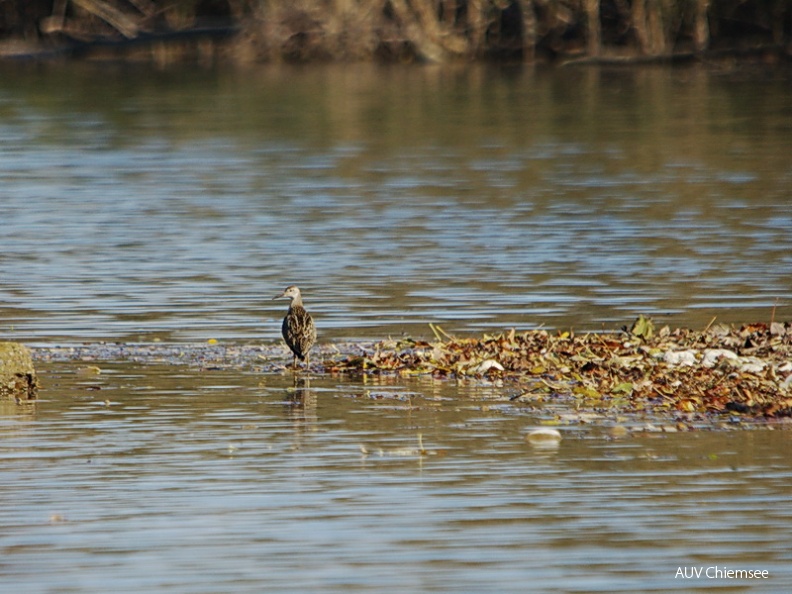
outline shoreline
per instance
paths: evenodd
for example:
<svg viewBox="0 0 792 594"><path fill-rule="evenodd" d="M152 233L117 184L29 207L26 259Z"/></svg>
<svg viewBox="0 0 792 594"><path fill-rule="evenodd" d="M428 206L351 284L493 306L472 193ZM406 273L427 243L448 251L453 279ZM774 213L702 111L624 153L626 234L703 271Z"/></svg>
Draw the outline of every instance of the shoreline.
<svg viewBox="0 0 792 594"><path fill-rule="evenodd" d="M173 342L145 342L135 343L85 342L50 346L37 343L28 346L35 362L133 363L142 364L154 364L195 367L206 370L232 369L271 373L281 372L287 369L293 357L283 343L250 344L209 341L200 343L192 342L179 343ZM372 341L317 344L311 352L311 373L323 373L324 363L331 361L333 357L349 357L358 356L376 344ZM322 367L315 365L315 361L320 358L324 361Z"/></svg>
<svg viewBox="0 0 792 594"><path fill-rule="evenodd" d="M555 55L535 56L528 60L515 56L427 56L409 51L405 56L383 57L375 54L332 57L324 56L274 56L264 57L252 56L243 32L235 27L208 27L167 32L143 34L132 39L104 38L47 44L16 39L0 39L0 64L60 64L68 62L133 64L149 64L158 66L199 65L205 67L232 65L243 67L271 64L321 65L330 63L347 64L369 63L378 64L440 64L450 66L476 63L496 65L512 65L572 67L624 67L683 66L692 64L717 65L759 65L770 68L792 64L792 44L774 43L738 44L700 50L685 48L649 54L617 47L608 47L593 55L572 51Z"/></svg>
<svg viewBox="0 0 792 594"><path fill-rule="evenodd" d="M639 317L630 329L593 333L549 332L542 330L485 335L478 338L456 338L445 334L439 327L431 325L437 340L427 341L409 339L318 344L311 353L310 368L293 371L288 367L291 357L283 343L261 344L90 343L66 346L30 346L34 362L79 362L83 363L126 362L141 364L184 365L205 371L233 369L262 373L288 373L332 376L345 375L410 377L421 376L442 380L500 382L520 389L511 400L544 402L553 398L568 398L579 410L605 410L616 413L711 415L756 419L792 419L792 323L761 323L739 326L713 325L701 331L664 327L656 332L650 319Z"/></svg>

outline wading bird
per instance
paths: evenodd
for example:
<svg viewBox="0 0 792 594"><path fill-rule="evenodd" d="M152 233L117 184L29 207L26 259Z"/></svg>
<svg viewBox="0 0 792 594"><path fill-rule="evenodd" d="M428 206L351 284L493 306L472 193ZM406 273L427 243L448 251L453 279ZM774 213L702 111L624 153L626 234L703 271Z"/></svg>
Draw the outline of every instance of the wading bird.
<svg viewBox="0 0 792 594"><path fill-rule="evenodd" d="M280 294L275 296L272 300L286 298L290 299L290 305L282 325L282 332L284 340L294 355L293 368L297 369L297 359L304 361L308 366L308 354L316 339L316 329L312 318L303 305L300 289L296 286L289 286Z"/></svg>

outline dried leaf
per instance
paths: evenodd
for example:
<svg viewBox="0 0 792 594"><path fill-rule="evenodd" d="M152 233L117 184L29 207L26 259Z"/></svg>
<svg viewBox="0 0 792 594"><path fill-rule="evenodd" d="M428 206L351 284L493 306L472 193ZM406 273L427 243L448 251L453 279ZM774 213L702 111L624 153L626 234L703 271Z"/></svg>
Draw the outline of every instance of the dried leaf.
<svg viewBox="0 0 792 594"><path fill-rule="evenodd" d="M646 340L651 339L654 333L654 325L651 319L640 314L631 327L630 332L634 336Z"/></svg>

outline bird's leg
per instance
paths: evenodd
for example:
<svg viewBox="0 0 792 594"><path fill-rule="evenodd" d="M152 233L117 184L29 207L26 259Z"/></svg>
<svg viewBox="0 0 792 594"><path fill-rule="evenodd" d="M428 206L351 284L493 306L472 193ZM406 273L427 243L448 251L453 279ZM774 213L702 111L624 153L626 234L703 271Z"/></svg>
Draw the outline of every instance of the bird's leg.
<svg viewBox="0 0 792 594"><path fill-rule="evenodd" d="M292 369L295 370L298 368L298 357L295 355L294 354Z"/></svg>

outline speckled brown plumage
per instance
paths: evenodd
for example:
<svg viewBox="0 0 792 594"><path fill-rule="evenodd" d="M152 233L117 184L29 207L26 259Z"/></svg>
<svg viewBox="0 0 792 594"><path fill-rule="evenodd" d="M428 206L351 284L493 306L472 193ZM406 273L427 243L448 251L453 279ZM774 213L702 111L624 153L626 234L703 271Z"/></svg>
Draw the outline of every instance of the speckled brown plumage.
<svg viewBox="0 0 792 594"><path fill-rule="evenodd" d="M308 363L309 352L316 340L316 331L314 321L303 305L300 290L295 285L286 288L282 294L278 295L272 299L289 298L291 303L282 325L282 333L285 341L294 355L293 365L296 369L298 359Z"/></svg>

